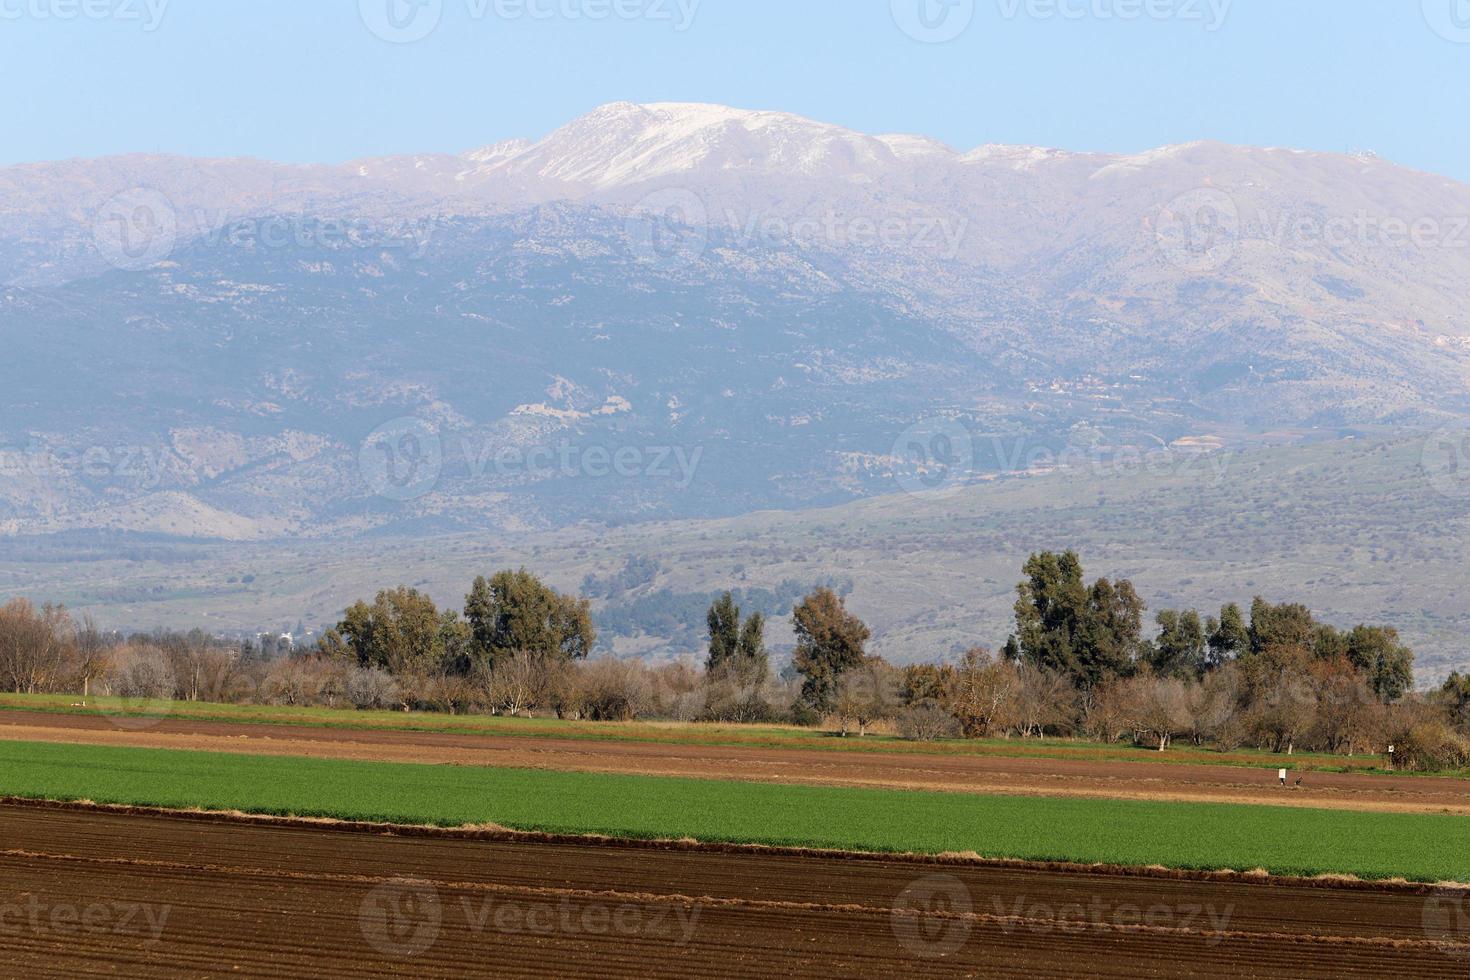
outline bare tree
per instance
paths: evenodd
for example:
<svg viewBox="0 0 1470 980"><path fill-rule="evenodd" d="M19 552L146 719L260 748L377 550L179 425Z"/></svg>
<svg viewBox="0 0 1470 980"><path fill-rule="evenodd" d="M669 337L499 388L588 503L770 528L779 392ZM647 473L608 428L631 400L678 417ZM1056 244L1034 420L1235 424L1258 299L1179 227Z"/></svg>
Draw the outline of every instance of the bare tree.
<svg viewBox="0 0 1470 980"><path fill-rule="evenodd" d="M834 712L839 721L842 735L846 736L850 726L855 726L860 737L866 735L868 727L876 722L894 717L900 706L898 672L880 658L873 657L842 673L837 679Z"/></svg>
<svg viewBox="0 0 1470 980"><path fill-rule="evenodd" d="M1241 684L1238 671L1232 663L1207 673L1201 683L1189 685L1188 706L1189 723L1186 732L1196 746L1212 740L1224 746L1237 737Z"/></svg>
<svg viewBox="0 0 1470 980"><path fill-rule="evenodd" d="M477 686L465 677L448 673L436 673L426 676L419 687L423 701L432 709L453 715L466 713L478 697Z"/></svg>
<svg viewBox="0 0 1470 980"><path fill-rule="evenodd" d="M263 699L272 703L295 706L315 703L321 690L321 675L304 659L288 658L273 662L269 667L260 692Z"/></svg>
<svg viewBox="0 0 1470 980"><path fill-rule="evenodd" d="M534 657L525 651L520 651L500 659L494 668L482 676L481 682L487 686L491 703L499 709L514 717L537 707L544 685L543 673Z"/></svg>
<svg viewBox="0 0 1470 980"><path fill-rule="evenodd" d="M1331 752L1352 755L1366 743L1370 743L1383 729L1383 704L1370 687L1366 678L1343 660L1320 665L1314 673L1317 697L1315 718L1314 741Z"/></svg>
<svg viewBox="0 0 1470 980"><path fill-rule="evenodd" d="M1128 701L1133 713L1132 724L1138 741L1142 743L1155 742L1159 751L1164 751L1177 733L1188 731L1191 722L1190 699L1190 685L1176 677L1160 677L1145 675L1124 682L1133 688L1133 695Z"/></svg>
<svg viewBox="0 0 1470 980"><path fill-rule="evenodd" d="M982 648L973 648L962 657L941 703L957 718L965 738L981 738L1004 733L1017 719L1017 701L1021 684L1019 669L1015 664L995 658L991 652Z"/></svg>
<svg viewBox="0 0 1470 980"><path fill-rule="evenodd" d="M1118 741L1132 729L1132 720L1137 712L1132 703L1136 691L1125 680L1116 678L1105 681L1093 689L1087 702L1084 724L1085 732L1092 737L1110 744Z"/></svg>
<svg viewBox="0 0 1470 980"><path fill-rule="evenodd" d="M70 619L62 607L47 605L38 609L26 599L16 598L0 607L0 677L9 691L31 694L60 689L68 680L74 654L74 637Z"/></svg>
<svg viewBox="0 0 1470 980"><path fill-rule="evenodd" d="M1070 729L1076 720L1077 711L1076 704L1077 694L1075 686L1065 675L1058 671L1022 665L1020 669L1020 683L1016 699L1017 715L1021 736L1044 738L1047 729Z"/></svg>
<svg viewBox="0 0 1470 980"><path fill-rule="evenodd" d="M585 711L585 689L582 675L570 661L559 659L545 660L538 657L533 660L540 672L540 685L537 696L541 705L550 709L558 719L580 719Z"/></svg>
<svg viewBox="0 0 1470 980"><path fill-rule="evenodd" d="M119 697L140 701L157 701L172 700L177 692L177 681L168 658L162 651L150 645L130 643L120 648L112 659L106 679L109 693Z"/></svg>
<svg viewBox="0 0 1470 980"><path fill-rule="evenodd" d="M1313 652L1301 643L1283 642L1266 646L1241 662L1250 707L1247 714L1248 725L1258 741L1272 751L1291 754L1299 741L1310 732L1316 720L1318 705L1316 685L1312 683L1310 673L1314 663Z"/></svg>
<svg viewBox="0 0 1470 980"><path fill-rule="evenodd" d="M903 709L897 717L897 725L899 733L905 739L928 742L958 734L960 726L954 716L932 700L921 700Z"/></svg>
<svg viewBox="0 0 1470 980"><path fill-rule="evenodd" d="M112 644L98 629L90 616L85 616L74 634L75 672L82 685L82 695L84 700L89 696L92 681L104 675L107 669Z"/></svg>
<svg viewBox="0 0 1470 980"><path fill-rule="evenodd" d="M663 716L684 721L692 721L704 714L705 704L704 688L705 675L688 657L659 666L650 672L658 712Z"/></svg>
<svg viewBox="0 0 1470 980"><path fill-rule="evenodd" d="M574 671L580 675L582 714L590 720L619 721L634 720L649 710L653 703L653 687L646 668L639 662L606 657L573 666Z"/></svg>
<svg viewBox="0 0 1470 980"><path fill-rule="evenodd" d="M1281 677L1252 702L1248 714L1249 724L1262 744L1271 751L1292 754L1297 744L1312 728L1317 718L1318 702L1315 686L1306 678Z"/></svg>
<svg viewBox="0 0 1470 980"><path fill-rule="evenodd" d="M353 669L349 674L345 685L347 698L358 710L381 709L399 701L400 696L395 679L387 673L375 667Z"/></svg>

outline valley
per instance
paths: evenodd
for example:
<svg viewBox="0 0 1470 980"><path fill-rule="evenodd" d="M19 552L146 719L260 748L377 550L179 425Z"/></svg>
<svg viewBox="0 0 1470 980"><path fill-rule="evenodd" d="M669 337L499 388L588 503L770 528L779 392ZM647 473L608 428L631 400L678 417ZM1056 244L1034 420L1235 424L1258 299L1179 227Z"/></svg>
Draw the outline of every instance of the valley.
<svg viewBox="0 0 1470 980"><path fill-rule="evenodd" d="M703 657L703 617L711 593L728 588L768 590L779 608L783 583L834 582L874 631L873 651L899 664L949 657L976 643L998 648L1010 630L1018 571L1031 551L1072 547L1080 551L1091 574L1132 578L1151 610L1191 605L1211 614L1227 601L1248 603L1253 595L1305 601L1326 621L1346 625L1366 619L1395 626L1415 650L1420 683L1437 683L1453 668L1466 668L1470 616L1458 600L1470 533L1464 502L1468 476L1437 440L1398 433L1242 452L1179 453L1096 462L931 491L890 494L833 507L728 518L507 532L491 528L455 533L381 534L334 541L287 539L255 543L180 540L162 536L64 535L10 540L0 562L0 591L51 597L114 627L146 629L158 626L248 632L302 620L309 626L333 624L347 604L398 584L416 586L453 608L474 575L524 564L563 589L580 590L588 576L614 578L634 555L652 564L624 590L601 588L593 609L609 649L622 655ZM779 620L767 632L777 658L790 649L789 625Z"/></svg>

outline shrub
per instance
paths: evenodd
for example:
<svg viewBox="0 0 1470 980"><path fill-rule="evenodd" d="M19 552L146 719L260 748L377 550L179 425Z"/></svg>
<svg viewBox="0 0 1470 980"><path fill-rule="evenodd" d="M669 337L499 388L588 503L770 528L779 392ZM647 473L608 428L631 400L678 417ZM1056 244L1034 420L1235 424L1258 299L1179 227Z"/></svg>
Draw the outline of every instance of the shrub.
<svg viewBox="0 0 1470 980"><path fill-rule="evenodd" d="M646 668L641 663L608 658L593 661L580 665L580 711L588 720L611 721L633 720L649 712L653 702L653 687Z"/></svg>
<svg viewBox="0 0 1470 980"><path fill-rule="evenodd" d="M791 714L791 723L796 726L807 727L816 727L822 724L823 718L822 714L805 701L798 701L792 705Z"/></svg>
<svg viewBox="0 0 1470 980"><path fill-rule="evenodd" d="M958 720L932 700L923 700L902 710L897 717L898 732L902 738L916 741L929 742L941 738L956 737L961 729Z"/></svg>
<svg viewBox="0 0 1470 980"><path fill-rule="evenodd" d="M1395 741L1395 763L1405 768L1419 770L1437 770L1463 768L1470 760L1470 743L1445 722L1437 719L1427 719L1415 723Z"/></svg>
<svg viewBox="0 0 1470 980"><path fill-rule="evenodd" d="M376 667L362 669L351 671L346 684L346 697L359 710L381 709L397 705L400 696L398 685L392 676Z"/></svg>

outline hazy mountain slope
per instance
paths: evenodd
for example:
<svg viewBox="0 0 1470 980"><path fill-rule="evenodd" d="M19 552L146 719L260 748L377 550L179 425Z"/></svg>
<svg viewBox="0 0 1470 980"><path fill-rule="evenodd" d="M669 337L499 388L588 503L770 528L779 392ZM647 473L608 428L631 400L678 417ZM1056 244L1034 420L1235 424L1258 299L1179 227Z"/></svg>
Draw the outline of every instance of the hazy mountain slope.
<svg viewBox="0 0 1470 980"><path fill-rule="evenodd" d="M814 263L792 253L707 253L694 274L675 276L645 267L619 251L622 222L582 211L545 211L508 221L443 223L423 256L341 255L303 250L181 249L171 265L142 274L116 273L51 292L15 292L7 316L28 356L0 364L0 382L10 394L11 459L53 473L54 508L29 484L10 497L10 518L31 529L96 525L96 501L162 490L182 490L218 509L264 522L260 533L334 531L423 515L477 525L505 520L485 498L514 491L518 522L559 523L584 517L623 520L645 513L737 513L771 501L818 502L849 498L866 477L841 467L840 453L857 448L887 450L940 388L956 397L986 385L986 364L957 357L942 333L865 290L837 260ZM443 460L432 491L411 500L386 500L362 477L358 450L368 432L407 416L434 426ZM598 446L635 454L628 468L605 479L578 459L496 469L495 458L507 449L559 451L564 443L580 454ZM159 473L88 472L73 458L91 448L137 447L167 462Z"/></svg>
<svg viewBox="0 0 1470 980"><path fill-rule="evenodd" d="M1100 455L1176 442L1230 444L1366 425L1461 425L1470 413L1470 187L1371 158L1194 143L1127 157L990 145L963 153L918 136L869 136L789 115L693 104L605 106L536 142L509 141L463 154L380 158L324 167L141 156L0 168L0 386L0 528L149 527L240 538L406 526L507 528L721 513L841 501L933 473L934 455L959 445L948 472L995 470L990 432L1036 450L1086 449ZM378 485L363 459L381 426L407 426L434 441L433 477L407 495ZM559 453L567 445L580 461L543 468L489 465L501 451ZM633 454L621 477L587 479L587 451ZM698 466L658 468L678 450Z"/></svg>

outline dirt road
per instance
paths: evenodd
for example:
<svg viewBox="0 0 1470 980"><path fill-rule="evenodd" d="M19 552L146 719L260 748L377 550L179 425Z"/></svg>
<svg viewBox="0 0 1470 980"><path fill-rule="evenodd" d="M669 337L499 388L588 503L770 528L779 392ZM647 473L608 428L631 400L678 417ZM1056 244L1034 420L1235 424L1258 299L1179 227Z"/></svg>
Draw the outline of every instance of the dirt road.
<svg viewBox="0 0 1470 980"><path fill-rule="evenodd" d="M1275 771L1225 766L1001 757L778 749L601 740L337 729L164 719L145 729L121 727L105 716L0 711L0 738L374 760L681 776L825 785L883 787L985 793L1244 803L1399 812L1443 812L1470 815L1470 781L1451 778L1310 772L1299 786L1280 787Z"/></svg>
<svg viewBox="0 0 1470 980"><path fill-rule="evenodd" d="M1021 976L1464 976L1470 962L1465 896L1388 886L1356 888L1174 879L898 860L665 849L605 843L486 841L443 835L417 836L0 804L0 970L11 976L466 976L471 975L840 977Z"/></svg>

